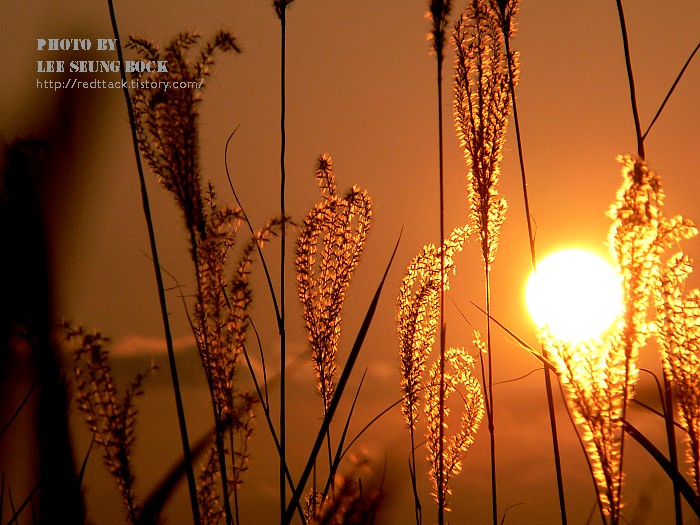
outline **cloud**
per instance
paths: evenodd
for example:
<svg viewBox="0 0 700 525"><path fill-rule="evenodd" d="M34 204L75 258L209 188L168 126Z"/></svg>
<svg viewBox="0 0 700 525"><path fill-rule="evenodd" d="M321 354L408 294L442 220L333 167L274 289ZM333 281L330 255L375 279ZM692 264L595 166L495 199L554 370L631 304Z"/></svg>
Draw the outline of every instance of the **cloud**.
<svg viewBox="0 0 700 525"><path fill-rule="evenodd" d="M167 349L165 339L161 337L144 336L137 334L131 334L114 341L111 351L113 355L118 356L155 355L165 354ZM173 339L173 346L175 351L183 350L187 348L195 345L194 337L190 334L177 338Z"/></svg>

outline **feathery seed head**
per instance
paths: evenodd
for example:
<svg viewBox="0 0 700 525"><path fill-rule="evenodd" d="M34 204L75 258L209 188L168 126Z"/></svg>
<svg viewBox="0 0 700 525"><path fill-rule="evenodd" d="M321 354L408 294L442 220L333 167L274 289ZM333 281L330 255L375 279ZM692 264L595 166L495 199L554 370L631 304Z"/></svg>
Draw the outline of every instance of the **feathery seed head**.
<svg viewBox="0 0 700 525"><path fill-rule="evenodd" d="M286 10L293 2L295 0L273 0L273 6L277 15L280 20L282 20L283 14Z"/></svg>
<svg viewBox="0 0 700 525"><path fill-rule="evenodd" d="M444 59L445 32L447 28L452 7L452 0L429 0L429 16L432 22L432 27L429 36L432 42L432 46L437 55L440 62Z"/></svg>
<svg viewBox="0 0 700 525"><path fill-rule="evenodd" d="M323 155L319 158L316 177L320 187L323 200L312 209L304 220L298 239L296 264L299 297L301 301L320 393L324 401L324 406L328 409L333 393L336 368L336 355L341 329L341 315L347 289L365 246L367 232L371 226L371 200L367 192L355 186L343 197L338 195L330 156Z"/></svg>
<svg viewBox="0 0 700 525"><path fill-rule="evenodd" d="M446 495L452 494L448 482L462 470L464 458L472 444L485 410L483 393L479 382L472 373L475 367L475 359L463 348L449 348L446 353L445 392L445 400L456 391L460 395L464 406L460 420L460 429L450 437L443 433L443 446L440 447L439 417L440 405L439 365L436 361L430 369L428 383L425 392L425 411L427 423L426 439L430 464L429 476L432 481L435 500L438 501L438 480L443 481L442 493ZM443 428L447 430L447 419L450 409L444 406ZM443 471L442 476L438 476L440 466L439 455L441 449L444 453L442 464ZM450 510L446 501L444 510Z"/></svg>
<svg viewBox="0 0 700 525"><path fill-rule="evenodd" d="M441 262L441 250L430 243L409 263L399 292L396 318L401 360L401 386L404 397L402 409L407 425L413 429L417 420L425 364L436 338L438 327ZM449 272L454 270L454 257L462 249L470 234L470 226L456 228L443 243L445 254L445 290L449 289Z"/></svg>
<svg viewBox="0 0 700 525"><path fill-rule="evenodd" d="M473 0L455 25L453 36L456 47L456 61L454 79L454 114L458 134L468 166L468 181L470 216L473 225L479 232L483 261L489 268L493 262L498 244L500 228L505 220L507 204L504 198L498 195L497 186L508 121L511 113L511 99L508 63L498 7L490 0ZM514 84L517 80L517 66L513 66Z"/></svg>
<svg viewBox="0 0 700 525"><path fill-rule="evenodd" d="M686 255L680 252L670 257L661 272L660 285L656 295L656 303L658 328L656 334L660 344L665 375L675 387L675 397L681 422L685 430L686 454L689 474L694 483L695 491L700 489L700 292L696 288L684 294L684 285L688 276L692 271L692 260Z"/></svg>
<svg viewBox="0 0 700 525"><path fill-rule="evenodd" d="M200 171L198 133L199 117L197 106L200 100L200 90L213 62L213 56L216 51L239 51L235 37L222 30L200 50L198 59L192 66L187 59L188 50L199 40L200 34L193 32L182 32L168 45L163 54L153 43L141 38L130 38L127 47L134 49L145 59L167 61L167 71L137 72L132 75L138 86L131 95L136 125L136 132L139 148L147 163L162 185L173 194L184 215L186 227L191 232L201 236L205 234L205 223ZM180 88L174 89L175 82Z"/></svg>
<svg viewBox="0 0 700 525"><path fill-rule="evenodd" d="M666 374L674 375L672 353L693 347L692 337L687 339L686 321L696 324L697 312L691 304L684 303L678 288L690 269L690 262L681 255L670 258L665 268L661 263L666 249L698 233L692 223L679 217L668 219L663 214L664 195L660 178L648 168L643 160L625 156L620 158L623 180L608 214L612 220L609 236L609 246L622 276L624 309L621 320L604 340L573 344L556 341L545 332L541 336L549 351L550 358L565 389L568 407L581 431L597 486L599 501L605 514L614 524L620 520L622 482L621 459L626 409L633 395L639 372L637 362L640 349L645 345L653 325L649 318L651 297L656 299L658 336L666 361ZM678 370L678 384L682 383L682 371Z"/></svg>
<svg viewBox="0 0 700 525"><path fill-rule="evenodd" d="M95 442L102 450L103 460L117 484L126 511L127 521L132 524L139 510L134 491L134 477L132 469L132 450L135 439L135 427L137 412L134 402L135 398L143 393L141 386L144 379L156 369L153 364L146 372L137 374L120 400L118 396L109 359L109 352L104 348L110 341L98 332L88 332L84 328L64 323L63 327L67 333L67 340L74 350L74 375L78 408L85 416L88 427L94 436Z"/></svg>

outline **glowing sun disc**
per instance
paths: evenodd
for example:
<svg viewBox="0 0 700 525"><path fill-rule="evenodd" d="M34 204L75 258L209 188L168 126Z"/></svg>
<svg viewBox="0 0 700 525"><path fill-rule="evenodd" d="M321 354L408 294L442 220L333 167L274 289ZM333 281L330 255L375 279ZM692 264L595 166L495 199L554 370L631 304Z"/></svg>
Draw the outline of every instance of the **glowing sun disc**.
<svg viewBox="0 0 700 525"><path fill-rule="evenodd" d="M526 287L526 304L532 318L539 327L547 327L552 336L565 341L576 342L593 339L602 335L605 331L621 313L622 305L620 279L614 269L602 258L591 252L578 249L567 249L553 253L537 264L537 274L532 273Z"/></svg>

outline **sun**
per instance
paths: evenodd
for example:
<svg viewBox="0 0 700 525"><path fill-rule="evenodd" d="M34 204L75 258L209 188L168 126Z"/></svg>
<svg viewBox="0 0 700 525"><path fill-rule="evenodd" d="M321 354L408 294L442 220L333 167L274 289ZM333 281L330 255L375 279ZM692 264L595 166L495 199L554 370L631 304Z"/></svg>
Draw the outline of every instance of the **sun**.
<svg viewBox="0 0 700 525"><path fill-rule="evenodd" d="M622 292L619 276L609 263L593 252L580 249L564 249L550 255L537 264L537 275L533 272L530 276L526 288L526 304L532 318L539 327L548 329L552 336L558 339L575 343L596 338L603 334L622 311Z"/></svg>

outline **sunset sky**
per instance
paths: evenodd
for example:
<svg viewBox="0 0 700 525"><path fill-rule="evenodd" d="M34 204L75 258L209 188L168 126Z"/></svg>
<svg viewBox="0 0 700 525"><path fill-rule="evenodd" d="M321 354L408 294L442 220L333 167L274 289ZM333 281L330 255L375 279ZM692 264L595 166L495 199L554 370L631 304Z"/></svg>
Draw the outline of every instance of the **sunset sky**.
<svg viewBox="0 0 700 525"><path fill-rule="evenodd" d="M298 224L321 196L313 176L318 155L331 154L340 191L355 184L368 190L374 202L374 223L365 253L348 294L340 355L344 359L401 231L401 242L352 384L356 388L362 370L368 369L353 426L356 430L400 397L398 348L394 318L398 289L408 261L428 242L438 242L437 137L435 62L428 40L427 2L296 0L288 11L287 134L288 212ZM23 135L49 139L56 168L43 189L53 275L55 316L96 328L113 339L115 367L124 381L154 358L163 365L157 376L148 380L140 404L137 487L142 497L177 457L179 446L155 287L124 100L122 90L80 89L54 91L37 87L37 80L71 78L36 72L37 60L117 60L109 52L38 52L38 38L112 38L107 3L82 0L9 0L0 5L0 47L3 56L0 80L0 138L5 144ZM609 220L605 215L621 179L617 155L636 152L636 145L618 16L614 0L566 1L529 0L522 3L514 46L520 53L521 74L517 97L538 255L566 247L584 247L604 255ZM121 35L144 36L162 46L181 30L198 29L206 40L221 28L236 34L243 53L219 55L204 88L201 110L201 155L205 179L212 180L222 200L233 203L224 172L224 143L237 126L228 158L238 196L254 224L261 225L279 212L279 23L269 2L115 0ZM544 385L538 363L502 332L495 332L493 352L500 511L510 508L506 523L541 524L558 523L558 508ZM642 129L646 128L700 37L700 8L695 0L625 2ZM648 165L665 180L667 215L681 214L700 223L700 64L696 56L645 143ZM211 427L206 391L179 295L195 293L184 225L169 195L148 177L161 263L183 288L167 277L174 335L178 347L190 433L194 440ZM532 345L538 343L522 299L530 262L515 134L510 127L500 183L510 207L493 271L493 315ZM292 472L301 472L323 410L315 386L292 273L288 274L290 378L289 430ZM413 512L407 463L410 441L397 408L370 430L355 452L367 454L379 476L386 460L386 503L380 523L407 523ZM625 517L635 523L663 523L672 505L670 482L649 457L634 444L629 447ZM484 318L471 303L483 304L482 268L474 240L457 259L448 308L448 342L467 347L473 338L467 320L483 330ZM481 523L490 521L488 432L484 421L461 474L453 482L451 523ZM261 417L242 494L243 523L275 523L277 480L271 441ZM444 73L446 224L448 229L468 222L465 164L452 121L451 47ZM584 523L596 500L581 448L559 402L566 495L572 523ZM119 500L96 453L88 466L86 496L91 519L105 525L121 513ZM254 314L271 367L278 367L278 339L268 293L262 280L256 281ZM634 408L632 418L655 438L662 435L660 421ZM189 523L187 503L182 491L168 516L168 524ZM82 458L90 439L76 416L76 452ZM425 470L421 476L425 521L434 520ZM652 380L642 376L639 396L651 400ZM656 353L642 356L642 364L660 372ZM280 245L274 242L266 250L275 269ZM691 255L700 258L700 244L695 239L684 246ZM115 73L79 77L118 80Z"/></svg>

